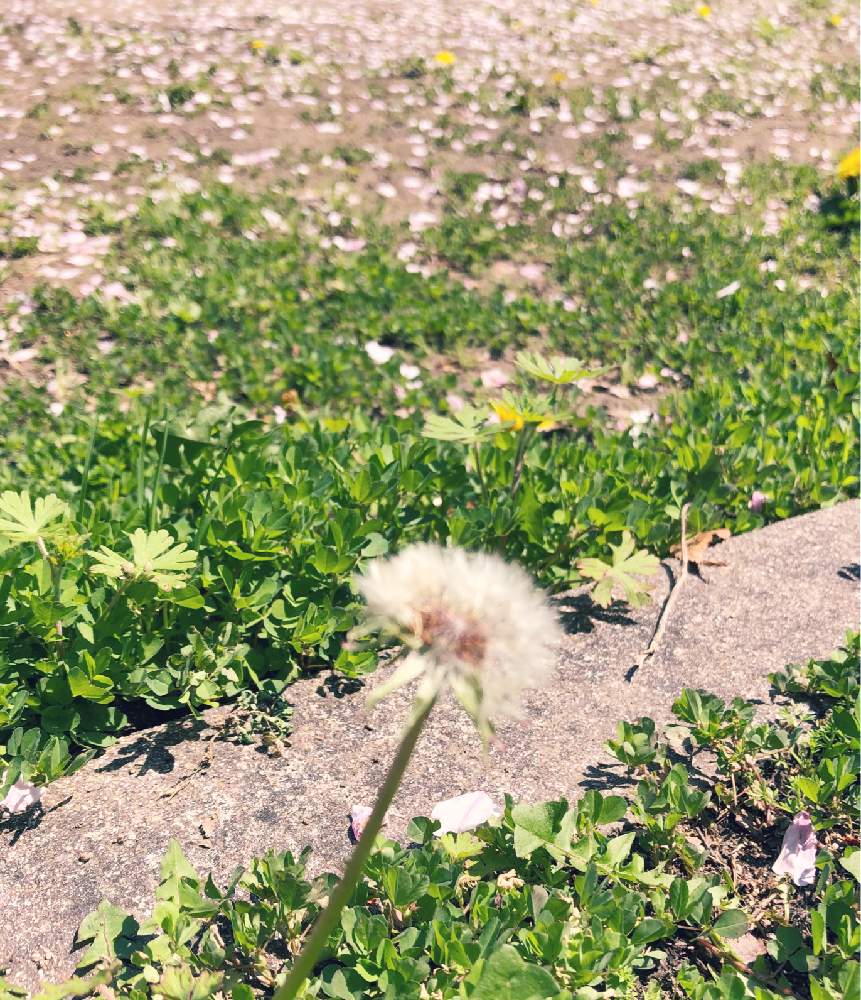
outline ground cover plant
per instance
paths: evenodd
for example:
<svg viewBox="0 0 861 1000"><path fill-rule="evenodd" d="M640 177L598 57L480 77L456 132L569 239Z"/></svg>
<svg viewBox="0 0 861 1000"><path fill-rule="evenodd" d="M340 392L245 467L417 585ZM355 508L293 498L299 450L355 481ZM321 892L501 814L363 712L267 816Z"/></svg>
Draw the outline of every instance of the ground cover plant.
<svg viewBox="0 0 861 1000"><path fill-rule="evenodd" d="M808 662L771 676L776 699L769 722L757 718L754 705L738 698L728 703L703 691L683 690L673 707L674 722L662 734L650 718L621 723L607 749L631 778L624 795L590 790L575 800L528 804L507 800L499 818L464 832L440 834L439 824L423 817L411 821L405 847L381 836L303 995L325 997L511 997L515 999L684 996L693 1000L794 997L824 1000L854 996L859 985L858 832L857 802L859 769L859 634L850 632L842 649L825 660ZM42 996L256 997L273 994L335 882L334 876L306 877L307 855L270 852L237 871L225 887L196 873L173 842L164 860L152 915L141 922L105 901L79 928L80 977ZM816 839L793 840L793 828L807 823ZM4 996L21 995L6 983Z"/></svg>
<svg viewBox="0 0 861 1000"><path fill-rule="evenodd" d="M643 582L678 538L679 509L689 501L691 532L723 527L737 532L857 494L857 296L848 278L858 240L805 202L818 179L809 169L753 168L745 178L755 206L779 189L790 208L779 231L770 233L675 196L644 202L635 213L619 204L592 207L592 235L573 243L539 221L531 227L532 253L544 258L559 294L472 288L444 260L433 228L416 239L417 253L437 269L424 275L394 254L405 227L357 217L362 246L345 251L329 221L297 201L289 188L251 197L225 187L145 203L130 220L92 222L118 234L113 265L136 300L125 302L42 288L15 321L14 345L52 366L55 403L46 411L39 387L16 380L5 387L0 553L4 573L0 641L0 737L5 789L20 777L42 784L79 765L149 711L191 710L254 690L271 699L301 670L331 668L353 677L374 669L376 653L344 645L360 606L349 580L365 561L415 541L447 541L519 561L550 591L590 584L597 601L644 599ZM464 185L452 183L451 220L474 245L487 210L463 209ZM581 208L583 189L561 182L544 188L560 214ZM621 397L628 409L601 405Z"/></svg>

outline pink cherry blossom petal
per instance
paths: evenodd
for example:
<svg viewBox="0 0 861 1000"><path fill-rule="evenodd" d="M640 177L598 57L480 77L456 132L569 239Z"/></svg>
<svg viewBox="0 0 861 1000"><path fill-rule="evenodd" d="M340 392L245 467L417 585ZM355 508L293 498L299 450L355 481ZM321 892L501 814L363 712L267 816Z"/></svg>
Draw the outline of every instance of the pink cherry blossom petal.
<svg viewBox="0 0 861 1000"><path fill-rule="evenodd" d="M779 856L771 868L777 875L788 874L796 886L811 886L816 880L816 861L817 841L810 815L803 811L797 814L785 832Z"/></svg>
<svg viewBox="0 0 861 1000"><path fill-rule="evenodd" d="M438 821L441 825L437 835L447 833L462 833L473 829L502 813L487 793L479 791L464 794L438 803L431 812L431 819Z"/></svg>

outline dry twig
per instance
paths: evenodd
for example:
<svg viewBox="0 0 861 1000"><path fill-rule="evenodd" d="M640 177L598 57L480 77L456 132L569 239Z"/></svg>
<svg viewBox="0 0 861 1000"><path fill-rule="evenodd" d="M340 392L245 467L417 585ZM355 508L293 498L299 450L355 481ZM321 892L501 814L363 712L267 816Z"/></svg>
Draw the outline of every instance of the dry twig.
<svg viewBox="0 0 861 1000"><path fill-rule="evenodd" d="M673 608L678 598L679 593L688 576L689 556L687 537L687 517L691 504L686 502L680 511L682 565L679 577L672 590L660 614L648 646L638 658L629 673L628 677L632 677L655 653L663 636Z"/></svg>

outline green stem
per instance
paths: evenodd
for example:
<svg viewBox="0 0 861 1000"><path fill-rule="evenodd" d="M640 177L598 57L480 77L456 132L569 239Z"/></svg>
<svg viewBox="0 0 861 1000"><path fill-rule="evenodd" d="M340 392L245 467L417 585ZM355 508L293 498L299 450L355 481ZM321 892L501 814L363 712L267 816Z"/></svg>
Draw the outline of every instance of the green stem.
<svg viewBox="0 0 861 1000"><path fill-rule="evenodd" d="M151 492L151 504L149 512L149 532L155 531L157 516L157 503L166 449L168 433L168 426L167 415L165 412L164 419L164 426L158 462L152 483Z"/></svg>
<svg viewBox="0 0 861 1000"><path fill-rule="evenodd" d="M436 701L434 696L421 706L403 737L396 756L380 789L373 811L350 859L341 880L332 892L325 910L320 915L284 984L273 996L272 1000L294 1000L308 977L312 972L319 957L338 921L341 913L359 881L387 811L401 782L422 729Z"/></svg>
<svg viewBox="0 0 861 1000"><path fill-rule="evenodd" d="M59 561L52 559L48 551L44 540L40 536L36 538L36 545L41 555L47 564L52 577L52 594L54 603L59 606L60 601L62 578L62 566ZM55 623L55 630L58 636L62 637L63 633L63 628L61 620Z"/></svg>
<svg viewBox="0 0 861 1000"><path fill-rule="evenodd" d="M82 524L88 488L89 475L92 463L98 426L98 416L95 416L92 427L85 461L82 476L77 512L77 521Z"/></svg>
<svg viewBox="0 0 861 1000"><path fill-rule="evenodd" d="M482 496L486 504L488 501L488 494L480 454L479 445L475 442L473 449L477 475L480 483Z"/></svg>
<svg viewBox="0 0 861 1000"><path fill-rule="evenodd" d="M521 477L526 453L527 444L531 436L532 428L530 424L525 424L521 432L518 440L513 470L511 486L511 496L514 497L517 491Z"/></svg>
<svg viewBox="0 0 861 1000"><path fill-rule="evenodd" d="M105 609L99 616L94 625L97 626L103 621L109 618L112 612L130 584L135 581L132 579L128 579L116 590L110 601Z"/></svg>

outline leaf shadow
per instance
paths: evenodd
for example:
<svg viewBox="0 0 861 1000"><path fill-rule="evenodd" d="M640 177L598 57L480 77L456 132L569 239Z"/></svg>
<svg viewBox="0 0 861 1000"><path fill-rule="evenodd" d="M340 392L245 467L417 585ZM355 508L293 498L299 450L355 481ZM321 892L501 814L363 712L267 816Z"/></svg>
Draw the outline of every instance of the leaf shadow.
<svg viewBox="0 0 861 1000"><path fill-rule="evenodd" d="M629 605L623 601L615 600L606 608L599 606L588 593L561 597L554 602L562 626L567 634L588 633L594 631L597 623L632 626L638 624L631 615Z"/></svg>
<svg viewBox="0 0 861 1000"><path fill-rule="evenodd" d="M316 694L323 698L331 695L338 699L344 698L361 690L365 685L363 681L357 678L350 678L339 676L333 673L326 676L316 689Z"/></svg>
<svg viewBox="0 0 861 1000"><path fill-rule="evenodd" d="M202 731L209 728L203 719L185 719L168 723L165 728L143 732L133 741L120 748L115 758L96 770L100 772L113 772L139 762L138 777L152 771L158 774L169 774L174 770L175 758L170 748L186 741L198 741Z"/></svg>
<svg viewBox="0 0 861 1000"><path fill-rule="evenodd" d="M632 790L636 783L634 778L620 772L619 764L603 763L589 765L583 772L584 776L578 783L579 787L589 790L605 791L610 790Z"/></svg>

